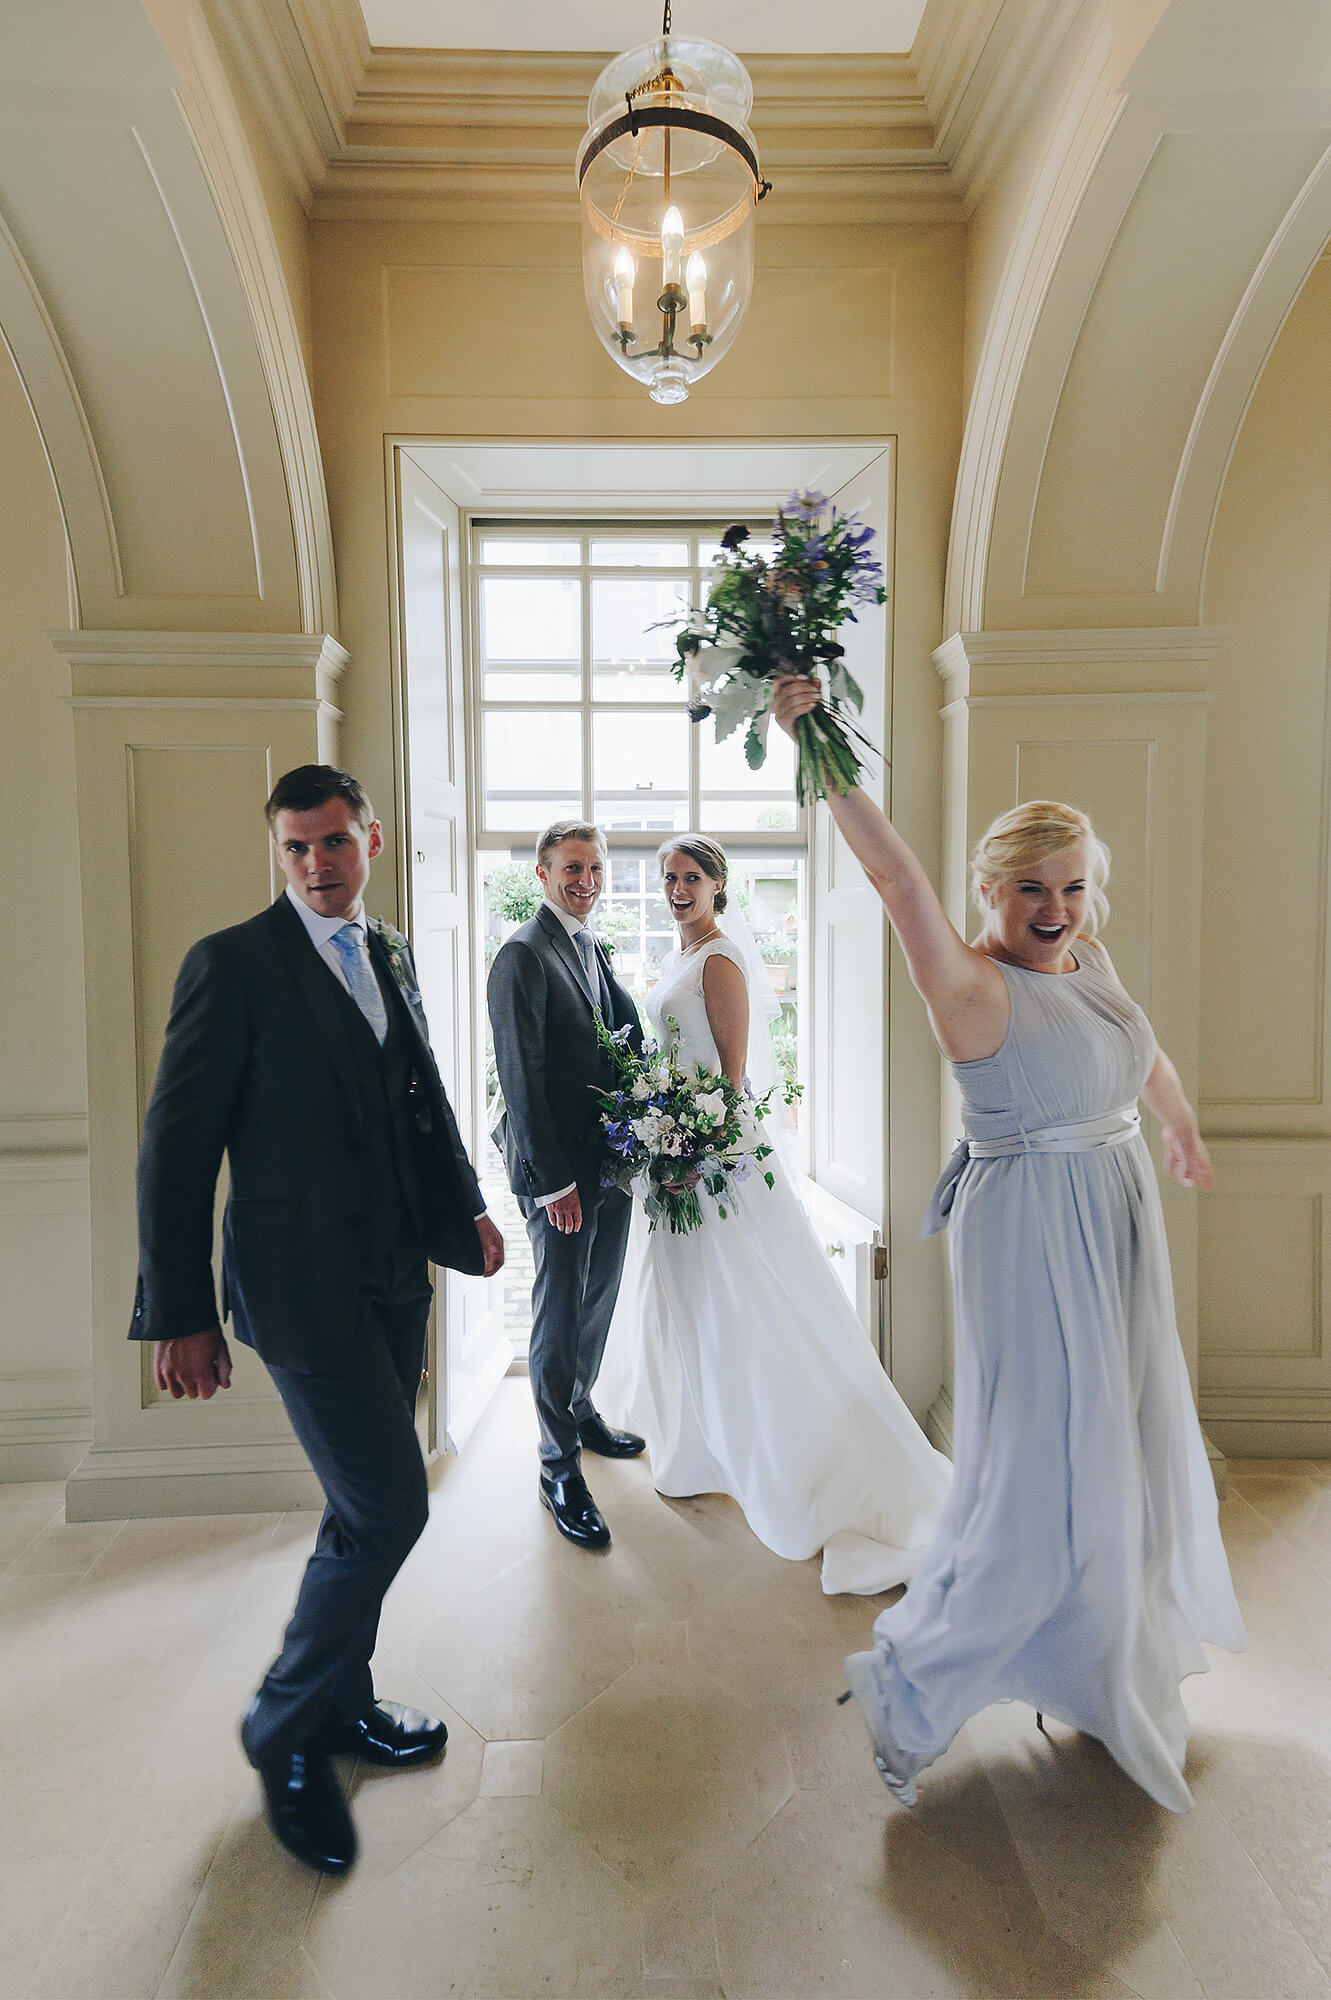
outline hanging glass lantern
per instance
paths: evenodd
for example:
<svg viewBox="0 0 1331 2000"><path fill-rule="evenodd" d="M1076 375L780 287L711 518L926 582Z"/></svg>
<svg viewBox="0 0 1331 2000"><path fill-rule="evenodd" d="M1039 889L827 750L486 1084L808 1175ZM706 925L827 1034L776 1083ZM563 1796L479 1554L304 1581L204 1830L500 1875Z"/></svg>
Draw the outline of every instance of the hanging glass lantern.
<svg viewBox="0 0 1331 2000"><path fill-rule="evenodd" d="M752 289L755 204L768 192L747 121L753 100L749 76L737 58L715 42L672 35L667 4L661 37L618 56L600 75L588 101L589 126L577 156L585 295L595 331L619 366L644 384L657 403L678 404L727 351L745 314Z"/></svg>

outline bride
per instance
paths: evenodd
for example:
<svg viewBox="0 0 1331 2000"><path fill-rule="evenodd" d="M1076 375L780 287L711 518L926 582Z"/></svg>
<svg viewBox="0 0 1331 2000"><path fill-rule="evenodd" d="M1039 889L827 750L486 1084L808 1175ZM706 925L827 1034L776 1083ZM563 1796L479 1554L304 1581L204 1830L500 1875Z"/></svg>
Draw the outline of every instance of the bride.
<svg viewBox="0 0 1331 2000"><path fill-rule="evenodd" d="M878 1363L856 1315L821 1252L778 1148L764 1163L776 1181L770 1191L756 1173L743 1186L724 1220L704 1198L707 1220L696 1232L674 1235L662 1224L650 1233L638 1203L616 1313L598 1386L601 1400L648 1440L654 1485L666 1497L722 1492L738 1501L754 1534L778 1555L800 1561L823 1549L823 1590L876 1594L908 1580L932 1533L950 1482L950 1465L928 1443ZM745 951L722 929L728 864L722 847L702 835L686 834L664 843L657 857L680 941L646 1003L658 1040L675 1046L683 1068L699 1063L742 1084L748 1070L763 1084L760 1063L747 1061L751 1011Z"/></svg>

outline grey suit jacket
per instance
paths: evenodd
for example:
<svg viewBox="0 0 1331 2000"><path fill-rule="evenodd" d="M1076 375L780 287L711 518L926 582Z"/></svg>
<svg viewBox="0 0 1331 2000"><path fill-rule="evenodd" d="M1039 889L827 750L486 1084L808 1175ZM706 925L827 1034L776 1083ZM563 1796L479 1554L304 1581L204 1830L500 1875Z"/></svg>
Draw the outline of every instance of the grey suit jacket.
<svg viewBox="0 0 1331 2000"><path fill-rule="evenodd" d="M595 1017L578 950L555 914L544 905L501 946L488 977L488 999L498 1074L506 1109L492 1136L504 1154L510 1183L526 1213L537 1198L575 1184L583 1196L596 1189L607 1150L600 1121L601 1106L591 1087L611 1088L614 1077L597 1042ZM608 1028L630 1027L630 1045L640 1051L643 1039L633 998L615 978L600 940L595 947L611 1000Z"/></svg>

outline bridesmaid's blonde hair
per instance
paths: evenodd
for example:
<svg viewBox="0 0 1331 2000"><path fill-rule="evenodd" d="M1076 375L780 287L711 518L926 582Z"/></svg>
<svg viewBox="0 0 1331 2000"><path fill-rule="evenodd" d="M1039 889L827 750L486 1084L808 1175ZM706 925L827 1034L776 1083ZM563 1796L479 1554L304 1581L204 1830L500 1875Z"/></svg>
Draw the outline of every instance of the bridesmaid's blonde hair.
<svg viewBox="0 0 1331 2000"><path fill-rule="evenodd" d="M1013 876L1080 842L1085 842L1088 858L1085 933L1093 938L1107 921L1110 907L1106 893L1111 857L1107 846L1096 834L1087 814L1063 802L1039 800L1023 802L996 818L976 844L971 857L971 894L976 907L984 913L982 890L1004 877Z"/></svg>

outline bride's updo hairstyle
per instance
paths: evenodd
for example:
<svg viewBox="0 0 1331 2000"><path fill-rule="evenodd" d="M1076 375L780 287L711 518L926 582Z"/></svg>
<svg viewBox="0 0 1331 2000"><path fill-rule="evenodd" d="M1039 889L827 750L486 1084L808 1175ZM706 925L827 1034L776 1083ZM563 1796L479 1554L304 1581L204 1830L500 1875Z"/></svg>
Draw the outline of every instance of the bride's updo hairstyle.
<svg viewBox="0 0 1331 2000"><path fill-rule="evenodd" d="M995 819L976 844L971 857L971 898L982 915L986 914L982 891L1002 878L1020 875L1023 871L1080 842L1085 842L1088 858L1085 933L1093 938L1108 919L1109 905L1106 893L1111 855L1084 812L1063 802L1040 800L1021 803Z"/></svg>
<svg viewBox="0 0 1331 2000"><path fill-rule="evenodd" d="M724 913L727 902L726 884L728 875L727 856L720 844L701 834L686 833L662 842L657 853L658 868L663 871L667 857L676 852L685 852L718 886L713 907L716 914Z"/></svg>

